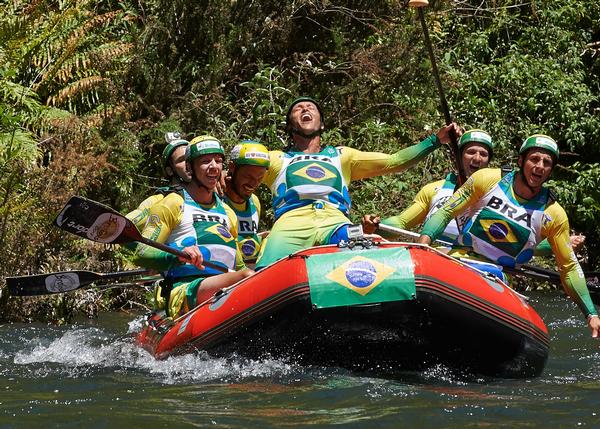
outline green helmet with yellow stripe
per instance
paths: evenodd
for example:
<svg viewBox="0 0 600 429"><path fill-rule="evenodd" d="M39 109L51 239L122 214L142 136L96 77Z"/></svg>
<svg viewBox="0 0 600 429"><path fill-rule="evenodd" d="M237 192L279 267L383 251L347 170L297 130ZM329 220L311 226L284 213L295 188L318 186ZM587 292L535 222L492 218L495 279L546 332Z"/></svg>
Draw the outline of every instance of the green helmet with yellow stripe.
<svg viewBox="0 0 600 429"><path fill-rule="evenodd" d="M466 132L462 135L458 144L458 148L460 149L469 143L473 142L477 142L482 144L487 147L491 154L493 150L494 144L490 135L486 131L479 129L473 129Z"/></svg>
<svg viewBox="0 0 600 429"><path fill-rule="evenodd" d="M208 154L219 154L225 157L225 153L222 145L220 141L216 138L212 136L208 135L202 135L195 138L191 140L187 149L186 156L186 161L191 161L201 156Z"/></svg>

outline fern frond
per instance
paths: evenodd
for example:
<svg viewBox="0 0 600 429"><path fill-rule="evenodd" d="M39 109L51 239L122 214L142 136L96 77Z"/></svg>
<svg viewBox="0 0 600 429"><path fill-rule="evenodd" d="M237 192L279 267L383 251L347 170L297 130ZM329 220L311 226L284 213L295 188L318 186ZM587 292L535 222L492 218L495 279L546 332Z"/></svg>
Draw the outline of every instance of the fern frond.
<svg viewBox="0 0 600 429"><path fill-rule="evenodd" d="M68 34L68 38L61 43L63 48L58 57L54 59L53 63L44 74L39 82L35 85L34 89L38 89L48 81L60 75L63 68L64 63L70 59L81 46L85 45L90 36L94 34L91 30L100 26L106 25L120 15L120 11L113 11L100 15L92 16L88 19L72 28ZM48 63L50 62L50 58L48 58ZM89 11L86 15L90 15Z"/></svg>
<svg viewBox="0 0 600 429"><path fill-rule="evenodd" d="M77 76L82 76L86 74L91 67L100 68L110 68L112 63L117 59L122 57L132 50L134 44L122 42L111 42L100 46L93 50L78 53L64 62L62 66L56 73L56 77L59 82L64 83L68 82Z"/></svg>
<svg viewBox="0 0 600 429"><path fill-rule="evenodd" d="M15 112L22 111L32 112L40 110L41 106L42 106L38 99L38 95L31 89L7 79L0 79L0 101L1 101L12 107Z"/></svg>
<svg viewBox="0 0 600 429"><path fill-rule="evenodd" d="M39 154L38 144L31 133L21 129L18 129L13 132L0 133L0 169L4 169L10 163L14 161L21 161L27 164L31 164L35 162Z"/></svg>
<svg viewBox="0 0 600 429"><path fill-rule="evenodd" d="M59 91L55 96L49 97L48 104L55 106L60 105L82 93L87 92L100 87L108 80L100 76L89 76L71 83Z"/></svg>
<svg viewBox="0 0 600 429"><path fill-rule="evenodd" d="M128 53L131 52L134 46L132 43L124 42L111 42L100 46L95 50L90 52L90 55L94 57L98 63L107 63L114 62L115 60L124 56Z"/></svg>

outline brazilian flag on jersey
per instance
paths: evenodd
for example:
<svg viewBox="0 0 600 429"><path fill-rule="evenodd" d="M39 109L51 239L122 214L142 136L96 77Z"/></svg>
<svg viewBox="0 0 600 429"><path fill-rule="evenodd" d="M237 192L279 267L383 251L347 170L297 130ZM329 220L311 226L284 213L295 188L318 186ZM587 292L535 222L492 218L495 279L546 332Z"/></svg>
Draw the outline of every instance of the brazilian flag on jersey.
<svg viewBox="0 0 600 429"><path fill-rule="evenodd" d="M325 162L315 161L298 161L289 165L286 172L286 180L288 188L291 188L299 186L314 185L330 187L339 191L342 187L342 180L334 166Z"/></svg>
<svg viewBox="0 0 600 429"><path fill-rule="evenodd" d="M380 249L345 251L311 256L306 261L312 304L317 308L323 308L415 299L416 293L414 275L414 266L409 251L404 248L392 248L388 249Z"/></svg>
<svg viewBox="0 0 600 429"><path fill-rule="evenodd" d="M484 208L477 217L474 222L470 227L468 232L474 237L491 244L503 252L515 258L526 244L530 234L530 230L488 208Z"/></svg>

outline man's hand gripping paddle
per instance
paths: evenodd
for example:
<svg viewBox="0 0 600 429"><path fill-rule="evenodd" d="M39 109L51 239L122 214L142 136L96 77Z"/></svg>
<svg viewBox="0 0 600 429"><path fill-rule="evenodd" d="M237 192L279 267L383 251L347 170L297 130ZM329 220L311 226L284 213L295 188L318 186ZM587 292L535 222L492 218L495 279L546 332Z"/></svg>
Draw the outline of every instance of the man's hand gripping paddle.
<svg viewBox="0 0 600 429"><path fill-rule="evenodd" d="M439 94L441 107L444 114L446 125L450 125L452 120L440 78L435 57L429 35L428 29L424 15L423 8L429 5L428 0L409 0L408 6L417 9L422 28L425 44L429 55L435 82ZM451 142L450 147L454 161L458 174L458 184L461 185L467 180L466 176L460 157L458 148L457 137L453 131L450 135Z"/></svg>
<svg viewBox="0 0 600 429"><path fill-rule="evenodd" d="M122 244L136 241L188 260L190 258L187 254L179 250L149 239L142 236L132 221L111 208L95 201L73 195L54 221L55 225L64 230L93 241L106 244ZM221 272L231 272L228 269L205 260L202 265Z"/></svg>

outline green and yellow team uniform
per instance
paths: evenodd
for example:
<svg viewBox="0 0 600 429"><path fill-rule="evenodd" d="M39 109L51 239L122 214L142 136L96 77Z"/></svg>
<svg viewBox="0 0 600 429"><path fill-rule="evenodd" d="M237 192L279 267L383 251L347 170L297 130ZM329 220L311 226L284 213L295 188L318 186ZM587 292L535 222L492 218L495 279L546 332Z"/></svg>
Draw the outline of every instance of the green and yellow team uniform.
<svg viewBox="0 0 600 429"><path fill-rule="evenodd" d="M215 193L212 205L202 205L194 201L184 189L181 194L171 193L149 208L148 218L142 232L143 236L180 250L189 246L197 245L205 260L227 269L243 269L244 265L237 243L237 219L232 209L222 202ZM157 295L157 307L166 307L169 315L178 316L195 307L197 290L204 278L222 273L206 266L203 271L188 263L183 264L172 254L139 243L131 261L140 266L158 270L164 275L166 288L171 290L166 304L163 296Z"/></svg>
<svg viewBox="0 0 600 429"><path fill-rule="evenodd" d="M150 207L162 200L167 194L174 192L181 192L183 188L179 185L172 186L162 187L156 189L155 193L144 200L139 204L137 208L127 214L126 217L131 220L140 231L143 229L148 218Z"/></svg>
<svg viewBox="0 0 600 429"><path fill-rule="evenodd" d="M273 195L273 207L276 221L268 236L263 243L256 268L261 268L287 255L317 244L327 244L339 228L352 223L348 218L351 202L348 187L351 181L363 179L401 171L412 166L440 146L439 139L434 135L417 144L401 150L391 155L374 152L363 152L352 148L327 146L319 153L310 154L295 152L269 151L270 165L263 182L269 186Z"/></svg>
<svg viewBox="0 0 600 429"><path fill-rule="evenodd" d="M424 223L432 217L434 213L448 201L455 191L457 187L457 175L454 173L449 173L445 178L425 185L416 195L412 205L407 208L398 215L383 219L380 223L402 229L412 229ZM467 220L467 213L462 213L456 218L452 219L438 239L448 243L454 243ZM552 256L552 251L548 242L545 238L535 249L535 256ZM387 233L382 233L386 237L393 237L393 234Z"/></svg>
<svg viewBox="0 0 600 429"><path fill-rule="evenodd" d="M380 223L402 229L410 229L422 224L430 218L445 202L449 200L455 190L457 182L457 177L455 173L449 173L445 178L425 185L416 195L412 205L407 208L397 216L393 216L382 220ZM465 220L459 217L451 221L440 236L439 239L450 243L454 242L459 235L459 231Z"/></svg>
<svg viewBox="0 0 600 429"><path fill-rule="evenodd" d="M232 201L225 196L223 200L234 212L237 218L238 230L238 241L240 251L245 262L254 262L258 255L261 245L261 239L258 235L258 228L261 210L261 205L257 196L253 194L249 200L239 204Z"/></svg>
<svg viewBox="0 0 600 429"><path fill-rule="evenodd" d="M549 190L545 188L533 198L529 200L520 199L514 192L513 185L516 171L502 176L500 169L483 169L474 173L467 181L424 225L422 233L434 240L444 231L445 225L458 215L466 214L468 219L460 233L457 245L449 254L456 257L473 254L483 257L492 262L509 267L516 267L527 262L532 258L535 248L543 239L547 238L555 257L565 291L575 302L586 316L598 315L590 297L582 270L570 244L568 219L564 210L552 197Z"/></svg>
<svg viewBox="0 0 600 429"><path fill-rule="evenodd" d="M132 211L127 214L126 217L131 220L140 231L143 229L148 218L149 212L151 207L156 204L164 198L164 194L154 194L142 201L138 207Z"/></svg>

